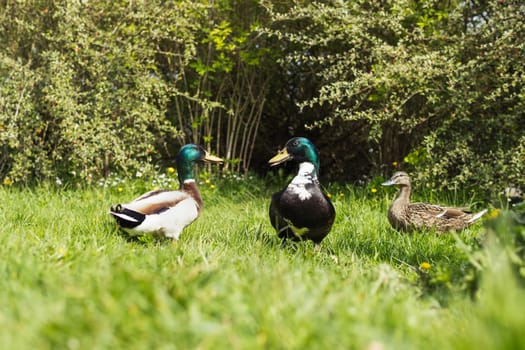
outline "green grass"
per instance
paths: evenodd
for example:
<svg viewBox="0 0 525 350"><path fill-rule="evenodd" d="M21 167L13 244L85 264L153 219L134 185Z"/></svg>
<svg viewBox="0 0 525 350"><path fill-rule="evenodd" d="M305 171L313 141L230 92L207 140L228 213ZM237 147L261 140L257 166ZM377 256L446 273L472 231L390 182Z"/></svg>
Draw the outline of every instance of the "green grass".
<svg viewBox="0 0 525 350"><path fill-rule="evenodd" d="M0 278L0 349L313 349L317 348L336 349L516 349L525 347L521 334L525 320L521 301L525 300L522 287L516 284L504 259L484 275L476 298L472 298L470 277L476 272L468 260L474 258L467 249L478 249L476 242L485 232L480 225L458 235L436 236L430 233L407 235L397 233L389 227L385 213L393 194L349 187L330 187L338 217L320 252L314 251L311 243L290 244L282 247L267 219L268 198L276 187L255 179L253 184L225 180L212 189L207 185L202 186L205 208L201 217L184 231L179 242L152 239L132 240L118 232L107 211L111 204L127 201L148 187L138 182L120 184L122 193L116 187L58 190L44 184L33 188L0 188ZM422 262L431 263L431 270L424 272L418 268ZM498 251L489 256L498 261L501 255Z"/></svg>

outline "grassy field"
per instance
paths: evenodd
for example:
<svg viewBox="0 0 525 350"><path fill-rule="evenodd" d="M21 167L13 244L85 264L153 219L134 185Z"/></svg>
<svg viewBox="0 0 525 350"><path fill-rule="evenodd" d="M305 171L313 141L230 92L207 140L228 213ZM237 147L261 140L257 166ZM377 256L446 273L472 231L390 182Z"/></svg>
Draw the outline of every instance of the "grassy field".
<svg viewBox="0 0 525 350"><path fill-rule="evenodd" d="M151 239L131 240L119 232L107 212L111 204L127 201L151 186L143 181L122 182L117 185L59 189L45 185L30 188L0 187L0 275L0 349L367 349L525 349L522 331L525 325L524 292L511 273L503 250L497 248L481 251L490 264L479 279L476 254L480 254L479 242L486 234L481 224L457 235L437 236L430 233L407 235L397 233L389 227L385 213L395 193L367 188L329 187L337 212L337 219L321 250L317 253L310 242L281 246L267 218L269 196L279 182L231 180L214 183L203 183L201 187L205 204L203 215L185 231L178 242ZM465 198L447 198L452 204L464 204Z"/></svg>

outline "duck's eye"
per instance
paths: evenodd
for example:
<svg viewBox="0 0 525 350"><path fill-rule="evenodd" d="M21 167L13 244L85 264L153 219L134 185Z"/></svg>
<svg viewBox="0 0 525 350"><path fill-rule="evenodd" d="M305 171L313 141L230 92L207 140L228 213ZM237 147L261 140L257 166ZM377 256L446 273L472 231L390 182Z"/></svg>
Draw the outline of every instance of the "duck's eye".
<svg viewBox="0 0 525 350"><path fill-rule="evenodd" d="M297 147L299 143L297 142L299 141L294 141L293 143L292 141L292 146L296 147L296 145Z"/></svg>

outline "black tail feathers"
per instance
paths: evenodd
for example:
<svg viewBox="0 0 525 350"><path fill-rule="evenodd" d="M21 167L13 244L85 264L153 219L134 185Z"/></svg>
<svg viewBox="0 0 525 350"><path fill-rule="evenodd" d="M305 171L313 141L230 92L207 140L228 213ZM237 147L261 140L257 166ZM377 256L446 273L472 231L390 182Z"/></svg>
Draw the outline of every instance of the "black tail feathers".
<svg viewBox="0 0 525 350"><path fill-rule="evenodd" d="M126 228L133 228L141 224L145 219L145 214L123 207L119 204L118 204L110 208L110 213L116 220L119 226Z"/></svg>

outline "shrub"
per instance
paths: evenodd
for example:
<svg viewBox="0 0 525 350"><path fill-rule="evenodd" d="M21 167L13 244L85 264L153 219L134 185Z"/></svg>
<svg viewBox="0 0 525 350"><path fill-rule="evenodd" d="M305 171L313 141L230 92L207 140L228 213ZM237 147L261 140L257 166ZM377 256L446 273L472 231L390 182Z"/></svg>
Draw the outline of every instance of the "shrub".
<svg viewBox="0 0 525 350"><path fill-rule="evenodd" d="M16 180L40 178L77 176L86 180L106 175L113 170L131 172L142 171L151 166L152 154L159 152L169 156L178 150L172 150L173 139L180 135L168 118L168 104L174 89L161 77L155 62L156 55L161 55L160 44L168 38L175 42L183 41L192 32L186 28L170 25L187 14L182 8L162 9L146 4L127 7L124 3L94 2L85 3L58 3L32 9L29 4L17 3L7 5L7 11L3 11L4 35L11 45L1 51L1 85L3 100L0 117L2 128L1 139L10 141L2 147L2 158L6 161L1 174ZM191 37L190 42L180 53L191 49Z"/></svg>
<svg viewBox="0 0 525 350"><path fill-rule="evenodd" d="M0 108L1 167L0 178L8 177L17 181L58 177L72 177L90 181L105 176L112 172L136 173L150 170L157 164L173 157L182 144L191 142L203 144L228 159L227 167L235 171L248 171L261 118L269 76L260 71L268 51L259 41L256 30L261 8L254 2L227 1L216 3L188 1L151 2L147 3L124 2L110 3L98 0L86 2L41 3L36 6L29 3L6 3L0 15L2 26L0 37L7 45L0 47L0 86L3 102Z"/></svg>
<svg viewBox="0 0 525 350"><path fill-rule="evenodd" d="M519 44L525 28L523 6L509 2L494 2L478 5L473 3L393 1L375 3L356 1L326 4L318 2L297 4L279 12L268 5L274 22L265 32L283 42L288 51L282 65L291 69L300 69L306 80L311 79L317 83L317 95L299 95L299 107L317 117L309 122L311 128L319 128L332 139L332 157L328 159L335 176L347 176L357 179L364 170L368 173L392 171L390 164L408 159L417 180L439 188L504 186L509 183L523 183L524 161L524 140L522 132L525 121L523 110L523 49Z"/></svg>

